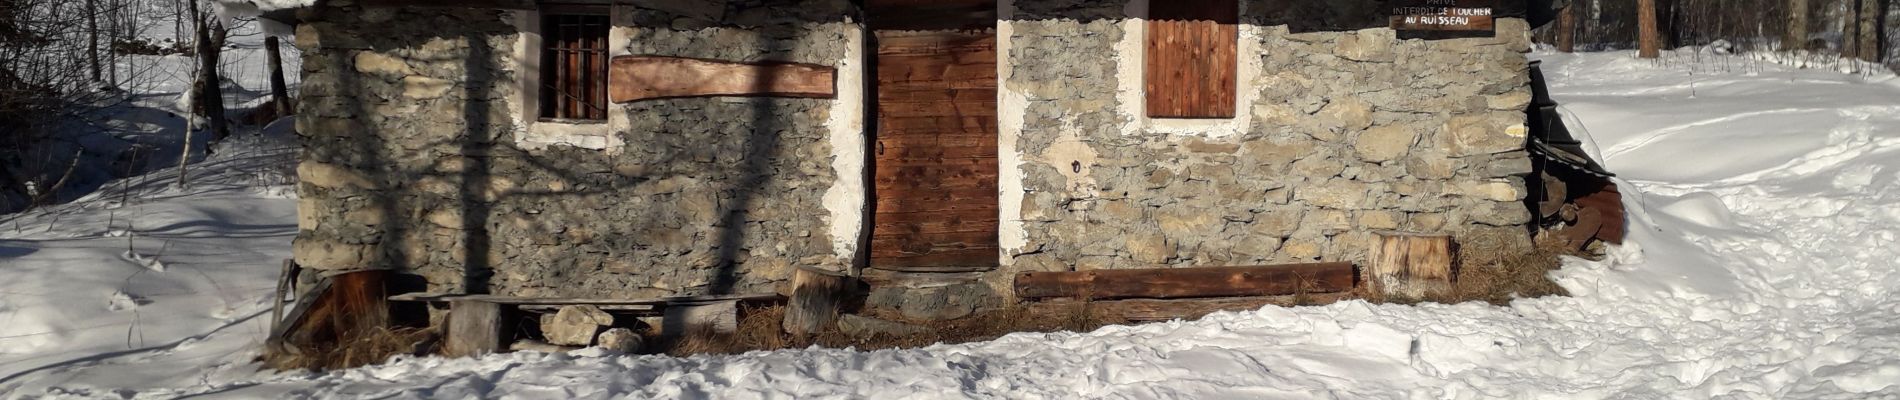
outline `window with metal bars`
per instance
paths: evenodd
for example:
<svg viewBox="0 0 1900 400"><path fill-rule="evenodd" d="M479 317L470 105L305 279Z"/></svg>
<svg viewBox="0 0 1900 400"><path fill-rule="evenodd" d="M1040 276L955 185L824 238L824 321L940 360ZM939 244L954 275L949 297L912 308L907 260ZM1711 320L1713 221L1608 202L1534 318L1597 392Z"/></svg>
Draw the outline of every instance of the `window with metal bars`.
<svg viewBox="0 0 1900 400"><path fill-rule="evenodd" d="M606 119L607 109L608 32L611 28L608 15L563 13L559 14L544 14L542 22L542 43L540 89L540 118L546 120L602 121Z"/></svg>

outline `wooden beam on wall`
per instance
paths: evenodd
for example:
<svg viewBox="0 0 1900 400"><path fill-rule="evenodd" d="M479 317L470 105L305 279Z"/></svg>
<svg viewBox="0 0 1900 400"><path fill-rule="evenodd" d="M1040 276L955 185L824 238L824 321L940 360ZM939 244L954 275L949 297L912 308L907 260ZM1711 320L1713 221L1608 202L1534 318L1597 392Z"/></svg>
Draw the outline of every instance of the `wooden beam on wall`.
<svg viewBox="0 0 1900 400"><path fill-rule="evenodd" d="M475 8L528 10L537 9L534 0L363 0L359 3L366 7L424 7L447 8Z"/></svg>
<svg viewBox="0 0 1900 400"><path fill-rule="evenodd" d="M835 98L835 68L811 64L789 63L748 63L676 57L639 55L614 57L609 69L609 100L616 103L665 98L721 96L754 96L816 98Z"/></svg>
<svg viewBox="0 0 1900 400"><path fill-rule="evenodd" d="M1017 296L1026 299L1061 297L1095 299L1152 298L1156 299L1288 295L1299 293L1325 293L1349 291L1353 289L1356 277L1352 264L1343 262L1268 266L1134 269L1063 272L1032 272L1019 274L1014 282Z"/></svg>

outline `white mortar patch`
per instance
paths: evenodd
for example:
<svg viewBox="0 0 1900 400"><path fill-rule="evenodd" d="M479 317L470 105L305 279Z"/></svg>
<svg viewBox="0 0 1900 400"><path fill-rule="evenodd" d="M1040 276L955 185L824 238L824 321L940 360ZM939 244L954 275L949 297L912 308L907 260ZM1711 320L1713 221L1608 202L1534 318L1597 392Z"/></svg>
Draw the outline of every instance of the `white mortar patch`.
<svg viewBox="0 0 1900 400"><path fill-rule="evenodd" d="M867 194L865 179L866 157L865 149L866 143L864 100L864 74L863 29L856 24L850 24L855 27L845 37L846 55L836 64L837 96L832 102L825 126L833 153L832 164L836 178L821 199L829 215L829 230L835 255L848 263L855 259L859 237L864 229L865 214L872 211L866 208Z"/></svg>
<svg viewBox="0 0 1900 400"><path fill-rule="evenodd" d="M996 46L998 77L998 142L999 260L1000 265L1007 266L1013 265L1013 253L1018 252L1027 245L1027 234L1022 217L1022 203L1025 196L1022 168L1025 159L1016 147L1022 132L1028 100L1025 93L1013 89L1010 85L1013 75L1010 53L1012 46L1014 8L1012 0L999 0Z"/></svg>
<svg viewBox="0 0 1900 400"><path fill-rule="evenodd" d="M1262 58L1266 52L1261 43L1262 27L1249 24L1239 24L1237 43L1236 110L1233 118L1213 119L1151 118L1147 116L1145 100L1145 31L1149 0L1131 0L1123 10L1127 18L1119 22L1124 36L1115 45L1118 113L1133 123L1123 124L1123 134L1134 135L1146 132L1157 132L1185 136L1204 136L1212 138L1237 137L1251 130L1253 123L1252 106L1260 96L1258 81L1262 71ZM1241 2L1240 15L1246 15L1247 3Z"/></svg>

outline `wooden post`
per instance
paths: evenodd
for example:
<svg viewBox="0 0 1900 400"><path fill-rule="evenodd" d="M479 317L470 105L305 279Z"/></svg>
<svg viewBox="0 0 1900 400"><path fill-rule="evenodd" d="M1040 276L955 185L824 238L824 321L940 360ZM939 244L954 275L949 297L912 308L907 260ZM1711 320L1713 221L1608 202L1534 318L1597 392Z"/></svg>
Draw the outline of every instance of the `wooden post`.
<svg viewBox="0 0 1900 400"><path fill-rule="evenodd" d="M1158 299L1290 295L1298 293L1323 293L1349 291L1354 287L1356 277L1351 263L1327 263L1261 266L1129 269L1058 272L1030 272L1018 274L1014 282L1015 295L1025 299L1061 297L1100 300L1135 298L1153 298Z"/></svg>
<svg viewBox="0 0 1900 400"><path fill-rule="evenodd" d="M1371 250L1367 281L1379 292L1387 294L1397 294L1412 297L1423 297L1426 293L1436 291L1449 291L1451 287L1452 270L1451 237L1444 235L1432 235L1397 232L1377 232L1378 241Z"/></svg>
<svg viewBox="0 0 1900 400"><path fill-rule="evenodd" d="M1556 35L1557 48L1559 52L1569 53L1574 51L1575 25L1575 4L1565 7L1560 10L1559 18Z"/></svg>
<svg viewBox="0 0 1900 400"><path fill-rule="evenodd" d="M1655 0L1638 0L1639 50L1639 58L1659 58L1660 41L1655 4Z"/></svg>
<svg viewBox="0 0 1900 400"><path fill-rule="evenodd" d="M512 331L504 329L509 307L505 307L499 303L475 300L452 300L448 323L449 327L446 339L445 355L452 357L475 356L498 352L505 347L511 338L506 335Z"/></svg>
<svg viewBox="0 0 1900 400"><path fill-rule="evenodd" d="M841 307L854 288L850 277L841 273L819 270L801 265L795 271L791 283L790 297L783 325L784 331L801 338L819 331L836 320Z"/></svg>

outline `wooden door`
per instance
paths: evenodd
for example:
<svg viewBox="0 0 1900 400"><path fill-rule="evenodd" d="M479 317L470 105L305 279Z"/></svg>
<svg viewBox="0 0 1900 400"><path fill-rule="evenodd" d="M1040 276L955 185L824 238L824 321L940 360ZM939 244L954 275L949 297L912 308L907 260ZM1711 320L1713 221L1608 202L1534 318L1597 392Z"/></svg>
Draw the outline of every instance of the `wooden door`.
<svg viewBox="0 0 1900 400"><path fill-rule="evenodd" d="M937 30L933 31L877 31L876 88L876 132L873 161L875 202L870 261L871 268L917 271L961 271L994 269L998 259L998 193L996 56L994 30Z"/></svg>

